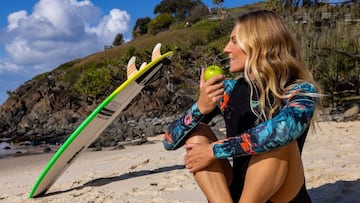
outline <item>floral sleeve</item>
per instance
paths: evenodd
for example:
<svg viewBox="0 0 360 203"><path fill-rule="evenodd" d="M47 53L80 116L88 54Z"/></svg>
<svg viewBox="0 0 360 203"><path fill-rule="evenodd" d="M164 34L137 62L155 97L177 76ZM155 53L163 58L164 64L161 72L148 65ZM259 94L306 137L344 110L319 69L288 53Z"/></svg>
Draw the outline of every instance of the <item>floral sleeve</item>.
<svg viewBox="0 0 360 203"><path fill-rule="evenodd" d="M270 119L261 123L241 134L237 136L217 141L213 145L213 150L215 158L225 158L233 156L237 156L260 153L271 150L289 143L302 135L308 128L314 113L317 102L315 95L317 91L311 84L303 83L294 87L289 93L292 97L288 98L286 103L277 115Z"/></svg>
<svg viewBox="0 0 360 203"><path fill-rule="evenodd" d="M174 150L180 147L181 146L183 141L187 134L192 130L200 123L204 116L199 110L196 102L192 107L183 114L183 116L174 122L170 124L167 131L165 133L164 141L163 141L165 149L170 150Z"/></svg>
<svg viewBox="0 0 360 203"><path fill-rule="evenodd" d="M220 109L222 108L221 103L228 98L224 97L219 103L213 112L205 115L201 114L198 108L197 103L193 104L191 108L184 113L181 117L172 123L170 125L165 133L163 142L165 149L170 150L174 150L178 148L184 144L185 139L195 127L197 127L200 122L207 122L220 113L221 113ZM224 80L223 83L224 83L225 91L229 94L233 88L237 80Z"/></svg>

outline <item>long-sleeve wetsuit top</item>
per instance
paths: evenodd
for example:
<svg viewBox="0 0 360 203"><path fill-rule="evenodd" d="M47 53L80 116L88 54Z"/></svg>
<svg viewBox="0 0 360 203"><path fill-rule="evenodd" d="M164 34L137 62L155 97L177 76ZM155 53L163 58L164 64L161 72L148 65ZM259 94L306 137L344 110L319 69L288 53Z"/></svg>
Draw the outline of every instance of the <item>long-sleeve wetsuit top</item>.
<svg viewBox="0 0 360 203"><path fill-rule="evenodd" d="M235 127L236 131L231 132L232 127L228 125L237 125L230 122L226 122L227 128L227 138L213 143L213 153L216 158L223 158L247 155L259 153L271 150L289 143L294 140L307 133L312 117L314 113L317 101L316 97L308 96L317 92L315 87L309 83L299 83L292 88L287 94L292 95L282 101L282 105L277 114L272 118L255 125L255 115L249 112L249 107L244 107L245 111L243 115L243 119L239 122L247 122L248 117L251 123L243 127ZM219 102L214 111L208 114L204 115L200 112L196 103L189 109L177 120L173 122L165 133L164 146L166 150L175 150L184 144L185 139L200 122L207 122L218 113L222 114L227 121L231 115L231 111L241 111L243 105L247 103L248 106L252 105L255 109L259 103L254 98L250 99L248 95L243 98L244 101L232 101L236 105L228 106L229 100L235 96L235 92L240 92L232 90L241 88L240 83L245 84L245 80L242 78L238 80L223 80L225 92L224 96ZM242 99L237 95L238 100Z"/></svg>

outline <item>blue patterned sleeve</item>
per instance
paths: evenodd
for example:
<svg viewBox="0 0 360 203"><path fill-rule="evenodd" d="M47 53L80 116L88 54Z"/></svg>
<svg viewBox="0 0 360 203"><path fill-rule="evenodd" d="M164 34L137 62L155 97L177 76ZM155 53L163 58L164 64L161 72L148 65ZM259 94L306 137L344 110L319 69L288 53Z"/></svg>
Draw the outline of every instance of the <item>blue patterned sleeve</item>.
<svg viewBox="0 0 360 203"><path fill-rule="evenodd" d="M198 103L194 103L191 108L184 113L179 119L174 122L170 124L167 131L165 131L164 140L163 142L165 149L170 150L174 150L178 148L183 145L184 138L200 123L204 116L199 110L197 104Z"/></svg>
<svg viewBox="0 0 360 203"><path fill-rule="evenodd" d="M239 135L222 140L220 140L213 144L213 150L215 158L224 158L259 153L271 150L287 144L301 136L310 125L317 103L316 90L314 86L308 83L302 83L292 88L289 93L291 96L276 116L271 119L260 123L254 127Z"/></svg>
<svg viewBox="0 0 360 203"><path fill-rule="evenodd" d="M223 80L224 85L226 94L224 96L219 102L217 106L213 112L204 115L200 112L198 108L197 103L193 104L191 108L184 113L181 117L169 125L168 129L165 132L163 143L166 150L173 150L177 149L183 145L186 138L195 127L197 127L200 122L207 122L211 120L215 116L221 113L222 103L227 98L226 96L233 88L237 80Z"/></svg>

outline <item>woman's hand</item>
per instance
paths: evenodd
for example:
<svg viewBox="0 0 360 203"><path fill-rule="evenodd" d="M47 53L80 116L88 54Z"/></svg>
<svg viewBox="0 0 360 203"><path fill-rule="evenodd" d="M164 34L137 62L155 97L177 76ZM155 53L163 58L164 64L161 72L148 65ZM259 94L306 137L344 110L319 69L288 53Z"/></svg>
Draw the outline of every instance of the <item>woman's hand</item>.
<svg viewBox="0 0 360 203"><path fill-rule="evenodd" d="M200 94L197 103L199 110L202 114L206 114L211 112L216 106L219 100L223 97L224 91L224 87L222 82L220 81L224 80L224 75L217 75L205 81L204 76L205 69L203 67L202 69L200 79Z"/></svg>
<svg viewBox="0 0 360 203"><path fill-rule="evenodd" d="M187 151L187 153L185 156L185 165L189 172L194 173L199 171L210 165L215 159L214 154L213 156L212 144L205 144L192 143L184 145L184 147Z"/></svg>

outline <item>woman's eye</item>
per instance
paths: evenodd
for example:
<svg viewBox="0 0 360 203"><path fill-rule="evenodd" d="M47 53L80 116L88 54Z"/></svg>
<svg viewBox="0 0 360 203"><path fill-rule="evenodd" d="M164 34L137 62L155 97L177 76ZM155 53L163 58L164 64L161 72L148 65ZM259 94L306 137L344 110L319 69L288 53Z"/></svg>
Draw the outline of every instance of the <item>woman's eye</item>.
<svg viewBox="0 0 360 203"><path fill-rule="evenodd" d="M233 44L237 44L236 38L234 36L233 38L232 36L231 41Z"/></svg>

